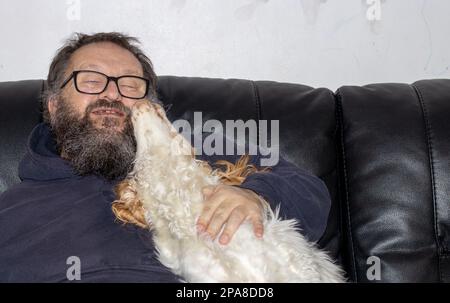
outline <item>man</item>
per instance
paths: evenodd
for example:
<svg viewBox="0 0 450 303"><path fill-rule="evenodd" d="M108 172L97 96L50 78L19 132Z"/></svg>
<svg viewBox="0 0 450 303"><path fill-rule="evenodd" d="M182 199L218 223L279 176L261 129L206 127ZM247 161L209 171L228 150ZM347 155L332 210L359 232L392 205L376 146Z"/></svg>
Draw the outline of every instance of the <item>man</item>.
<svg viewBox="0 0 450 303"><path fill-rule="evenodd" d="M0 196L0 281L22 282L29 281L55 282L67 281L73 260L78 260L82 282L174 282L178 279L157 261L149 231L130 225L119 224L111 211L111 204L115 199L113 188L131 169L136 147L130 120L130 110L137 100L156 96L156 78L151 62L136 45L137 40L117 33L101 33L92 35L78 34L61 48L51 63L47 80L48 86L44 95L44 123L37 125L30 136L28 150L19 167L21 183L11 188ZM304 172L282 159L269 173L251 175L240 187L224 186L204 189L205 207L198 221L198 230L226 245L244 220L251 220L256 237L263 237L262 223L263 197L273 208L280 204L282 216L299 220L304 234L312 241L318 241L325 228L330 205L329 192L319 179ZM235 161L237 156L224 156L224 160ZM212 162L218 158L208 157L203 159Z"/></svg>

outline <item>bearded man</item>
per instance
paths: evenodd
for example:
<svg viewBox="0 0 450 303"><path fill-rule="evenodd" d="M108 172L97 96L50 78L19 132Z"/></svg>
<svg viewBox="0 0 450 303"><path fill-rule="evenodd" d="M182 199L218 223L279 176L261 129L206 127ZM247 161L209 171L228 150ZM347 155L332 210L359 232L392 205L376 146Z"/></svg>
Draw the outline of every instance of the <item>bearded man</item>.
<svg viewBox="0 0 450 303"><path fill-rule="evenodd" d="M71 260L78 260L81 282L175 282L179 279L157 260L149 231L133 225L119 224L111 210L111 204L115 199L114 186L123 179L132 168L136 147L130 116L131 109L137 100L156 98L156 77L150 60L137 45L137 39L118 33L98 33L93 35L77 34L58 51L51 64L43 97L44 122L34 128L29 138L28 149L19 167L20 184L13 186L0 196L0 282L57 282L70 280ZM240 186L222 186L216 189L204 189L205 207L198 220L198 230L226 245L244 220L252 221L256 237L263 237L262 214L264 199L274 208L279 204L285 217L298 219L306 237L311 241L317 241L324 232L331 202L327 189L321 180L306 173L281 158L269 173L252 175ZM239 157L228 155L222 159L234 162Z"/></svg>

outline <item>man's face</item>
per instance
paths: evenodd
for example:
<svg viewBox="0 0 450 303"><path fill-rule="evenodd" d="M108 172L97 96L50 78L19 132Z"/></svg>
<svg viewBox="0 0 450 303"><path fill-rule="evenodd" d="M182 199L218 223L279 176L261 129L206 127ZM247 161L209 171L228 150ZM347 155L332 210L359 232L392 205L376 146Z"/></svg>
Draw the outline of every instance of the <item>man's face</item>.
<svg viewBox="0 0 450 303"><path fill-rule="evenodd" d="M88 70L97 71L110 76L117 77L127 75L143 76L143 71L140 62L135 58L133 54L117 45L109 42L101 42L99 43L93 43L82 47L73 54L68 67L64 78L68 78L73 71L78 70ZM112 102L116 101L121 103L128 108L132 107L136 100L123 97L120 95L116 85L113 81L110 81L105 91L97 95L91 95L78 92L75 88L74 80L72 80L63 88L62 97L70 102L72 108L76 110L80 119L85 115L87 107L100 99L103 99ZM127 116L116 112L111 112L99 110L93 110L87 114L95 127L100 128L104 127L105 121L112 120L116 122L114 130L123 130ZM55 112L59 102L51 102L49 104L49 110L51 117Z"/></svg>
<svg viewBox="0 0 450 303"><path fill-rule="evenodd" d="M124 176L131 168L136 148L130 118L131 108L137 100L121 96L114 81L110 81L105 91L96 95L84 94L77 91L75 87L74 78L63 88L59 97L50 100L48 104L51 125L56 137L57 146L61 156L70 162L79 175L98 174L108 179L113 179ZM69 77L73 71L82 70L88 70L100 72L108 76L117 77L125 75L143 76L142 66L132 53L112 43L103 42L90 44L82 47L73 54L66 72L65 79Z"/></svg>

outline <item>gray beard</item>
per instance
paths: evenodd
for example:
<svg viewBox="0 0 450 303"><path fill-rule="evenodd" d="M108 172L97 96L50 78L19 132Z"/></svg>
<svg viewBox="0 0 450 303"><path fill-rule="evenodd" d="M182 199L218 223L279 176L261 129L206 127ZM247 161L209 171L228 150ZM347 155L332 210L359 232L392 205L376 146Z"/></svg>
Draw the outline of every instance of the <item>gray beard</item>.
<svg viewBox="0 0 450 303"><path fill-rule="evenodd" d="M83 176L92 174L101 176L108 180L112 180L123 179L132 169L136 151L136 142L133 132L133 127L131 121L131 111L118 101L112 102L106 100L100 99L87 107L83 117L80 119L67 100L61 97L58 101L57 109L54 116L51 120L51 127L56 139L56 145L58 153L65 159L69 161L77 174ZM125 125L123 131L115 130L114 127L118 125L119 121L113 117L102 117L102 128L97 128L88 116L97 107L116 108L126 113Z"/></svg>

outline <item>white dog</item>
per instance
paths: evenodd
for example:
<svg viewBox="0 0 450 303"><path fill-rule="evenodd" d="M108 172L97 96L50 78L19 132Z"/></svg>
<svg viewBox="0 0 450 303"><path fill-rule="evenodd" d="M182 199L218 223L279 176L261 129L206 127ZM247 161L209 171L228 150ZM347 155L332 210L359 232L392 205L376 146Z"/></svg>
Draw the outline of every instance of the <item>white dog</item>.
<svg viewBox="0 0 450 303"><path fill-rule="evenodd" d="M209 185L217 185L221 183L220 174L204 162L194 159L191 145L173 128L161 106L152 102L145 101L137 103L133 109L132 118L137 145L137 150L134 168L126 180L118 188L119 199L114 203L113 209L117 217L123 221L151 228L155 245L160 261L187 282L344 282L342 270L330 260L328 256L306 240L295 228L296 220L279 220L278 209L274 213L268 208L264 224L264 235L262 239L255 238L250 222L243 223L239 228L228 245L221 245L218 241L199 236L195 225L203 206L202 188Z"/></svg>

